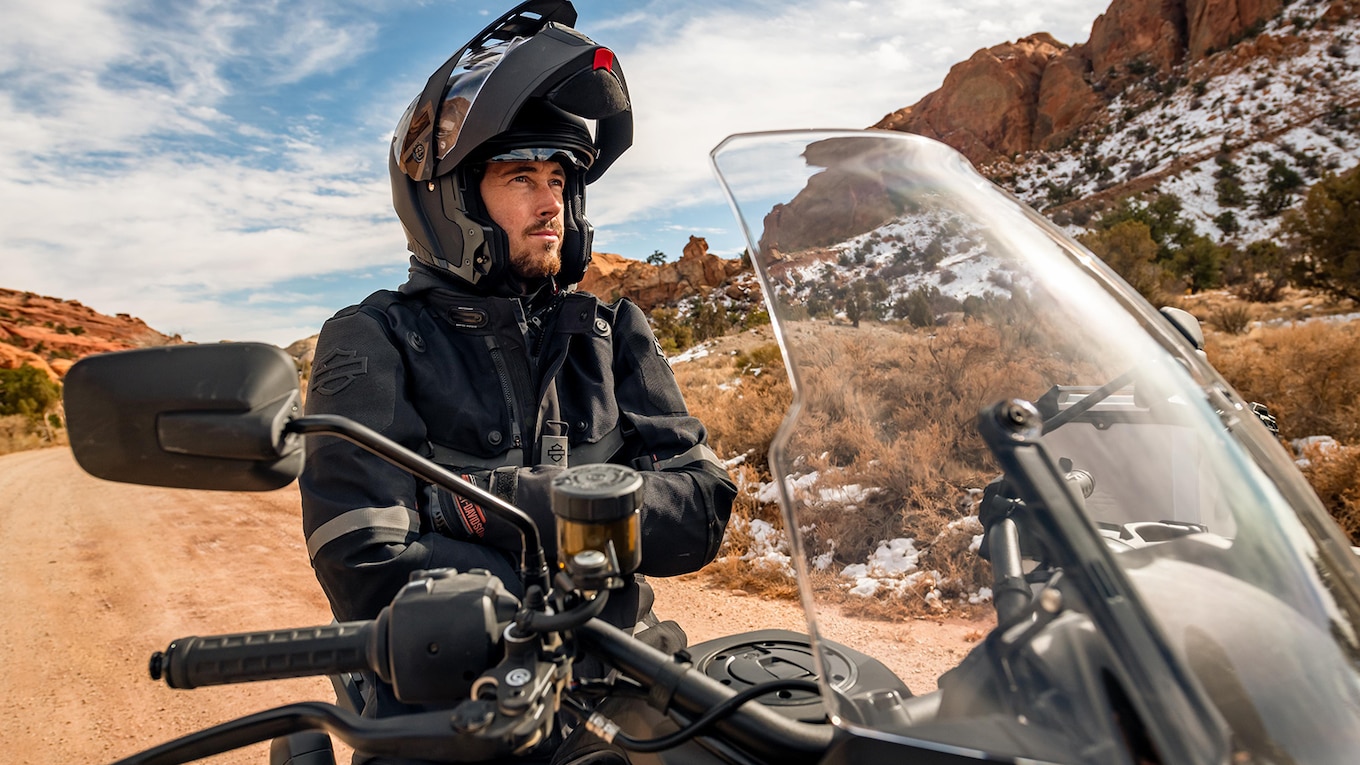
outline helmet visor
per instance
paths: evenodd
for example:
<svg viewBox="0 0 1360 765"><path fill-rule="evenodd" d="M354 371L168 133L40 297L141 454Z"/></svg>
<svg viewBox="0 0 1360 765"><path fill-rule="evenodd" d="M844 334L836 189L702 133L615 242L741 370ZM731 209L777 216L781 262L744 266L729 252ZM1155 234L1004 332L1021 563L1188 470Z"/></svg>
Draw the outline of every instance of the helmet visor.
<svg viewBox="0 0 1360 765"><path fill-rule="evenodd" d="M556 161L567 167L584 170L589 166L589 162L584 161L575 153L566 149L546 147L534 147L532 148L518 148L500 152L488 158L487 162L538 161Z"/></svg>
<svg viewBox="0 0 1360 765"><path fill-rule="evenodd" d="M509 52L524 42L528 38L515 38L505 43L492 46L469 55L452 74L449 81L450 85L439 110L435 140L436 158L443 159L454 148L472 105L490 74Z"/></svg>
<svg viewBox="0 0 1360 765"><path fill-rule="evenodd" d="M434 166L426 150L432 146L435 160L443 159L455 147L472 105L490 74L509 52L529 38L517 37L508 41L471 52L464 55L448 79L448 89L439 105L437 125L428 103L422 108L420 97L410 104L399 122L394 134L393 156L409 177L417 179L429 178L428 168Z"/></svg>

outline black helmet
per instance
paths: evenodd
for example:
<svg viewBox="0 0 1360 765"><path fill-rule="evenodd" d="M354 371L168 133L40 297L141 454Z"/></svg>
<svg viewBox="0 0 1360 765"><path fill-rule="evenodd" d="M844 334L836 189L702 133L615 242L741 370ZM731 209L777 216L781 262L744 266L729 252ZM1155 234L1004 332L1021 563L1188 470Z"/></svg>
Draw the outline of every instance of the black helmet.
<svg viewBox="0 0 1360 765"><path fill-rule="evenodd" d="M500 18L463 47L431 76L422 94L409 107L396 128L389 160L394 206L416 259L485 292L501 281L509 268L508 237L486 212L477 187L485 161L514 158L559 160L567 171L560 283L575 283L583 277L591 256L592 229L584 212L584 186L598 178L632 143L632 116L626 81L612 53L570 27L577 20L573 5L565 0L528 0ZM593 137L586 120L597 121Z"/></svg>

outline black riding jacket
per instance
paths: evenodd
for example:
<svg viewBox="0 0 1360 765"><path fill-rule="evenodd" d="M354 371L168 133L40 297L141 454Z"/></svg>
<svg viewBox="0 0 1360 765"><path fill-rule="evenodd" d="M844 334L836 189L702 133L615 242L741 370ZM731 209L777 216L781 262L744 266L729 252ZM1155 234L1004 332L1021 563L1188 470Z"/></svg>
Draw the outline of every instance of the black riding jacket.
<svg viewBox="0 0 1360 765"><path fill-rule="evenodd" d="M640 308L625 299L608 305L586 292L558 292L550 282L529 298L472 295L416 265L399 292L381 291L329 319L321 331L308 390L307 413L347 416L465 476L528 513L538 524L551 565L555 566L555 538L548 484L565 466L603 461L643 469L644 499L641 513L643 574L665 576L695 571L713 559L721 542L736 487L707 444L704 426L688 412L670 368ZM515 530L346 441L329 437L310 439L301 486L305 535L313 567L337 617L343 621L375 618L415 570L443 567L489 569L517 596L523 593L516 576L520 540Z"/></svg>

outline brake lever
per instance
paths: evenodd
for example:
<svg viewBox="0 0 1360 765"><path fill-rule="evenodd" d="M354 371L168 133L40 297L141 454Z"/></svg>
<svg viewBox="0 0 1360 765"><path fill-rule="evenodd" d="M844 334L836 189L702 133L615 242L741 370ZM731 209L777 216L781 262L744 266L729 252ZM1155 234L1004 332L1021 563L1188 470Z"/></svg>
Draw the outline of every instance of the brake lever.
<svg viewBox="0 0 1360 765"><path fill-rule="evenodd" d="M365 718L331 704L320 702L302 702L264 711L195 732L117 761L114 765L178 765L221 754L290 734L308 731L325 731L355 749L372 755L439 761L465 761L488 760L507 756L520 747L510 747L493 735L503 732L496 728L468 731L459 730L451 724L463 707L480 703L468 700L452 710L415 713L375 719Z"/></svg>

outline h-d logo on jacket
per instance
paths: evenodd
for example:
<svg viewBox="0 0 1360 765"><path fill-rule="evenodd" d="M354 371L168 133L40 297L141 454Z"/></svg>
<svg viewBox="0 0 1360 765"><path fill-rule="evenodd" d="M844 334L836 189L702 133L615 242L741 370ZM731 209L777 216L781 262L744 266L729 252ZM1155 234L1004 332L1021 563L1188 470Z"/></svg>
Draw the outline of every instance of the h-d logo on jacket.
<svg viewBox="0 0 1360 765"><path fill-rule="evenodd" d="M357 351L337 348L314 365L312 376L311 389L322 395L333 395L342 391L357 379L368 372L368 356L357 356Z"/></svg>

